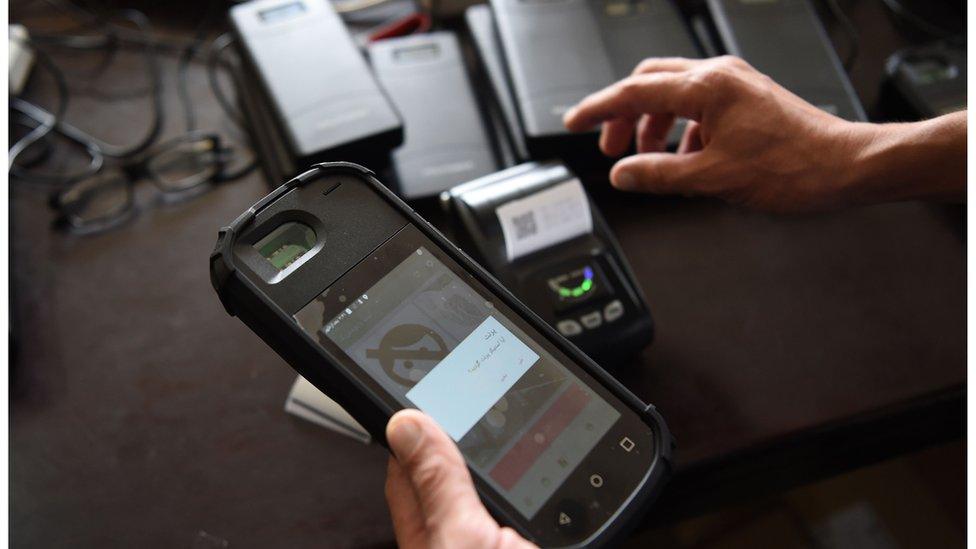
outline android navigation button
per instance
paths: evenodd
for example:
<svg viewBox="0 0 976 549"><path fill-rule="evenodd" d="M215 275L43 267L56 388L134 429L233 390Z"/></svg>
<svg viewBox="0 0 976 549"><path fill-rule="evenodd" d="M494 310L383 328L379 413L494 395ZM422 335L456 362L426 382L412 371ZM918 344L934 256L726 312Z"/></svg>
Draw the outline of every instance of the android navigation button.
<svg viewBox="0 0 976 549"><path fill-rule="evenodd" d="M603 314L606 322L613 322L623 316L624 308L620 300L614 300L605 306Z"/></svg>
<svg viewBox="0 0 976 549"><path fill-rule="evenodd" d="M564 336L569 337L580 334L582 332L582 328L579 323L574 320L569 319L558 322L556 326L559 332Z"/></svg>
<svg viewBox="0 0 976 549"><path fill-rule="evenodd" d="M635 446L635 444L632 440L625 436L621 439L619 443L620 447L624 449L627 452L631 452Z"/></svg>
<svg viewBox="0 0 976 549"><path fill-rule="evenodd" d="M592 474L589 479L591 485L595 488L599 488L603 486L604 481L601 475L597 474Z"/></svg>
<svg viewBox="0 0 976 549"><path fill-rule="evenodd" d="M594 311L584 315L580 319L581 323L588 329L592 329L596 328L600 326L602 322L602 317L599 311Z"/></svg>
<svg viewBox="0 0 976 549"><path fill-rule="evenodd" d="M574 538L583 533L585 529L586 517L586 508L578 502L573 500L562 500L557 505L553 517L555 525L559 530L570 538Z"/></svg>
<svg viewBox="0 0 976 549"><path fill-rule="evenodd" d="M572 518L564 512L560 512L558 516L558 524L561 526L567 526L572 524Z"/></svg>

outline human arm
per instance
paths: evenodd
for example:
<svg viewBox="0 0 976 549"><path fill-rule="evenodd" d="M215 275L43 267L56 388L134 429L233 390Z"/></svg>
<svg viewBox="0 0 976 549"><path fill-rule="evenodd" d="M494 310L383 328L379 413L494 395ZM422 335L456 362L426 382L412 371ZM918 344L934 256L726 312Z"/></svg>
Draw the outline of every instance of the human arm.
<svg viewBox="0 0 976 549"><path fill-rule="evenodd" d="M965 197L966 114L960 112L923 122L904 124L874 124L849 122L822 111L776 84L740 59L729 56L705 60L661 58L644 60L631 76L587 97L565 115L564 121L571 131L585 131L602 122L600 148L609 156L622 156L635 138L638 152L617 162L611 173L611 182L620 189L655 193L715 196L756 209L775 211L803 211L836 209L854 205L897 200L920 199L961 200ZM676 116L690 119L677 153L664 152L665 140Z"/></svg>

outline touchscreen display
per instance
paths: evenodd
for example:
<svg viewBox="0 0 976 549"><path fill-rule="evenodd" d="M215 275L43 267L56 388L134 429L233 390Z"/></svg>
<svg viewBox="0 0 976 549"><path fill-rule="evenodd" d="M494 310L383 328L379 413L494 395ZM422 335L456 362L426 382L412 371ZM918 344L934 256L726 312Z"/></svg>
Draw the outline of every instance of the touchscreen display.
<svg viewBox="0 0 976 549"><path fill-rule="evenodd" d="M328 290L297 312L295 318L311 336L334 344L404 407L416 407L433 417L457 443L473 470L507 499L512 506L530 520L621 416L619 412L569 371L488 300L443 263L425 246L402 251L389 263L393 267L374 275L375 283L355 295L336 295ZM357 275L357 270L375 269L375 258L365 260L343 278ZM337 299L344 307L336 314L325 314Z"/></svg>

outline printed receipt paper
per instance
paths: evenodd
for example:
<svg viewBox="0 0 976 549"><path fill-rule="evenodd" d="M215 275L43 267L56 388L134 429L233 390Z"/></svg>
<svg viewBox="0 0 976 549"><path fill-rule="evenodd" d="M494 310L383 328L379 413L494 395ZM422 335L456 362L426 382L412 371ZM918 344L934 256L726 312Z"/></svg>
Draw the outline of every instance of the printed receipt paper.
<svg viewBox="0 0 976 549"><path fill-rule="evenodd" d="M592 218L586 194L579 180L573 179L526 197L505 203L496 209L496 214L500 222L506 246L507 259L511 261L528 254L592 231Z"/></svg>
<svg viewBox="0 0 976 549"><path fill-rule="evenodd" d="M539 358L537 354L493 317L489 316L434 368L413 387L406 395L417 407L435 419L455 441L459 441L480 419L516 382Z"/></svg>

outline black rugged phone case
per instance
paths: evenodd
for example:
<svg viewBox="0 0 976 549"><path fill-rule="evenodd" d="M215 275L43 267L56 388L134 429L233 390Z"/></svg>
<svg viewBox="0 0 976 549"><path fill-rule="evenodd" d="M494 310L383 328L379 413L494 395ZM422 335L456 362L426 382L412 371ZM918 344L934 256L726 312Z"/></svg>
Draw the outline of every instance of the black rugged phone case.
<svg viewBox="0 0 976 549"><path fill-rule="evenodd" d="M305 185L320 177L335 174L354 175L380 195L449 256L463 266L481 283L521 316L543 336L584 369L613 394L640 415L653 430L656 449L654 461L644 481L618 513L605 527L577 546L603 546L628 531L660 493L673 468L674 440L664 420L653 405L645 404L599 366L519 301L494 278L377 180L373 172L359 165L347 162L321 163L292 179L266 196L228 225L219 230L216 246L210 257L211 282L228 313L239 318L305 378L344 407L378 441L386 447L385 428L389 417L397 411L378 398L342 367L339 360L319 346L258 288L237 271L232 251L235 240L251 223L257 213L292 189ZM528 539L534 538L495 503L493 494L479 490L482 500L491 513L501 522L511 526ZM323 361L336 367L322 368Z"/></svg>

